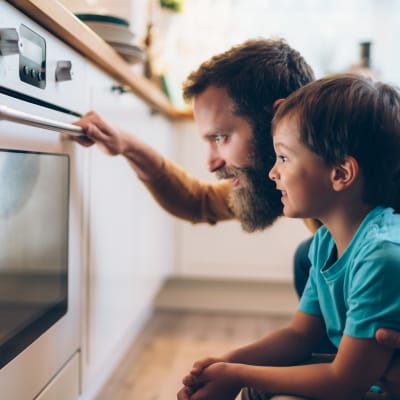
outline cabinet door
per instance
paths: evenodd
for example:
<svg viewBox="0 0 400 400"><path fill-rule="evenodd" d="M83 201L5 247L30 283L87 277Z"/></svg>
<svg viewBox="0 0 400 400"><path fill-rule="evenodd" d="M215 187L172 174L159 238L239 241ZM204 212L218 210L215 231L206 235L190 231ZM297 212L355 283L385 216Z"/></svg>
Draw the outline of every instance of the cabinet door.
<svg viewBox="0 0 400 400"><path fill-rule="evenodd" d="M113 157L103 153L95 146L87 151L87 178L89 190L86 194L86 205L87 223L86 276L87 284L85 328L84 381L88 384L101 381L101 376L106 377L123 354L144 322L151 308L152 299L172 265L172 218L158 208L134 173L125 158L119 156ZM113 82L101 73L91 74L92 98L91 107L113 124L142 136L163 153L168 153L170 144L170 123L160 115L153 115L147 106L133 95L111 90Z"/></svg>

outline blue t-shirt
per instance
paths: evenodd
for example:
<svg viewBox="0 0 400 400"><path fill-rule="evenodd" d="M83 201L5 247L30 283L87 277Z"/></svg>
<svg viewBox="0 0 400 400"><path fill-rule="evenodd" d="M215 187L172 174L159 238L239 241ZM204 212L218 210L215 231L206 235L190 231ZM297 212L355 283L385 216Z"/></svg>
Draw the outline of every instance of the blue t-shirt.
<svg viewBox="0 0 400 400"><path fill-rule="evenodd" d="M325 321L328 336L334 345L338 348L343 334L357 338L373 338L377 329L383 327L400 330L400 214L396 214L392 208L377 207L368 213L345 251L339 259L335 258L336 248L332 236L324 225L316 233L309 252L311 263L310 275L299 305L299 309L306 313L314 315L322 315Z"/></svg>

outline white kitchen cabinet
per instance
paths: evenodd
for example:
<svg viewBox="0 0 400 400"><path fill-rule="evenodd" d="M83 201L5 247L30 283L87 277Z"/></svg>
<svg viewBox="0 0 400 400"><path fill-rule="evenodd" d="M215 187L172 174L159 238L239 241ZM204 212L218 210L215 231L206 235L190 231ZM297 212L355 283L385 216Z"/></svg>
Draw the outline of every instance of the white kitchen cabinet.
<svg viewBox="0 0 400 400"><path fill-rule="evenodd" d="M79 370L80 372L79 363L80 358L77 352L57 374L40 394L34 400L74 400L78 398L79 392L79 383L80 381Z"/></svg>
<svg viewBox="0 0 400 400"><path fill-rule="evenodd" d="M85 227L87 240L85 246L86 284L87 290L84 308L83 383L83 398L91 399L90 392L96 390L107 377L133 340L151 310L153 297L166 276L171 270L173 250L172 219L156 205L125 159L120 156L114 157L104 154L97 147L89 148L86 154L87 188L85 195L86 222ZM171 141L170 132L170 122L159 114L152 114L147 105L130 93L121 93L117 90L112 91L113 81L98 70L90 71L91 107L115 125L131 131L142 137L164 154L168 154Z"/></svg>

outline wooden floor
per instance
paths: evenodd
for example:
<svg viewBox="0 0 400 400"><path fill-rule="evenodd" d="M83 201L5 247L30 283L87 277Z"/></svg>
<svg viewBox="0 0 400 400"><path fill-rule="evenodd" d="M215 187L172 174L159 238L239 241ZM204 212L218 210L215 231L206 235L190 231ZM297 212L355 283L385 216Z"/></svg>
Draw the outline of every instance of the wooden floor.
<svg viewBox="0 0 400 400"><path fill-rule="evenodd" d="M218 356L229 350L252 341L261 337L267 333L283 326L287 323L288 318L274 316L219 314L211 313L168 311L157 311L149 322L116 372L95 400L171 400L176 399L176 393L181 387L181 379L189 370L194 361L205 356Z"/></svg>

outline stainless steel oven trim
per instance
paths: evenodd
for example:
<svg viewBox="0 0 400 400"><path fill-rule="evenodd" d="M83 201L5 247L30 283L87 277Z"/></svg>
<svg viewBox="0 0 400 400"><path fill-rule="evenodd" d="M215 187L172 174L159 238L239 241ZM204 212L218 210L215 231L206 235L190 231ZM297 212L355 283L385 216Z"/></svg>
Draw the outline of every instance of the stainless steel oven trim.
<svg viewBox="0 0 400 400"><path fill-rule="evenodd" d="M72 135L77 136L81 136L85 135L85 131L81 127L74 125L45 118L30 114L8 107L4 105L0 105L0 120L5 120L17 123L36 127L55 131L60 132L67 132Z"/></svg>

